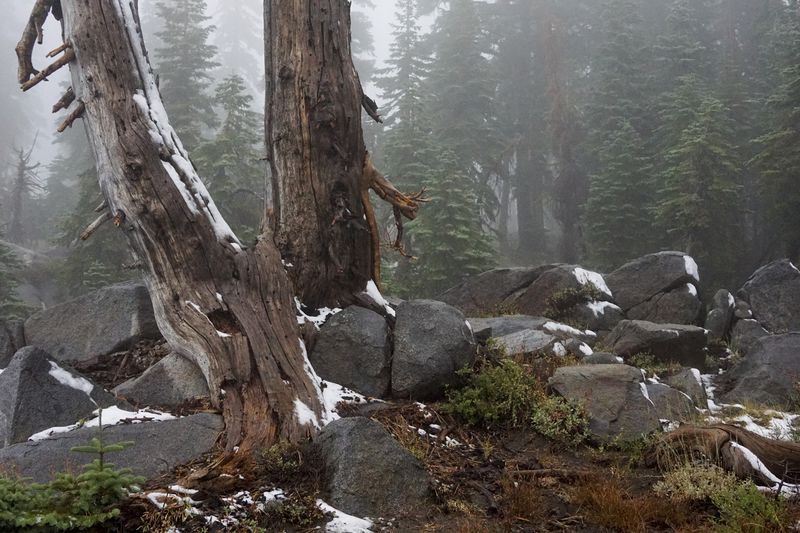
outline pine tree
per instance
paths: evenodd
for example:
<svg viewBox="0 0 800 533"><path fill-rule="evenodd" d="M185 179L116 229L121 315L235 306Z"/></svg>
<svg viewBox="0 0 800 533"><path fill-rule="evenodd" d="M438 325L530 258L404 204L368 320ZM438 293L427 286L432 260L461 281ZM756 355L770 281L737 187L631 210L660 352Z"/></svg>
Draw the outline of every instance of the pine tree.
<svg viewBox="0 0 800 533"><path fill-rule="evenodd" d="M22 265L9 246L0 241L0 319L15 318L20 318L25 316L24 307L16 296L17 280L17 273L20 269Z"/></svg>
<svg viewBox="0 0 800 533"><path fill-rule="evenodd" d="M587 247L590 261L600 268L610 268L656 248L652 218L647 208L652 205L653 185L650 176L647 146L650 138L653 120L648 111L646 92L649 79L647 68L646 41L641 32L640 2L633 0L609 0L603 4L600 23L602 35L597 55L593 62L593 87L587 111L590 127L588 143L591 154L591 163L596 170L592 176L585 213Z"/></svg>
<svg viewBox="0 0 800 533"><path fill-rule="evenodd" d="M586 231L587 245L592 263L603 269L610 269L636 257L652 251L652 245L648 240L652 232L652 222L646 206L651 205L652 197L648 181L648 158L644 152L642 139L630 122L623 120L611 130L605 142L598 150L597 156L600 172L591 176L589 195L586 207Z"/></svg>
<svg viewBox="0 0 800 533"><path fill-rule="evenodd" d="M479 207L477 198L468 178L463 172L463 166L452 151L445 150L439 154L439 163L426 184L430 201L418 220L411 224L415 246L421 253L414 267L412 293L422 297L434 297L461 281L484 271L493 264L494 251L476 213Z"/></svg>
<svg viewBox="0 0 800 533"><path fill-rule="evenodd" d="M264 160L263 116L252 110L253 98L247 90L244 79L240 75L233 74L223 80L217 88L215 102L222 109L223 123L214 140L205 144L197 151L196 162L223 214L239 235L254 240L263 211L264 200L260 195L266 181Z"/></svg>
<svg viewBox="0 0 800 533"><path fill-rule="evenodd" d="M213 107L213 100L208 93L213 77L213 69L219 65L215 61L217 48L209 43L215 27L207 23L211 18L206 15L207 5L205 0L162 0L155 5L157 16L163 23L163 29L156 34L163 46L156 48L157 70L160 77L160 89L172 124L189 150L198 147L204 137L205 129L213 128L217 122Z"/></svg>
<svg viewBox="0 0 800 533"><path fill-rule="evenodd" d="M769 242L774 243L771 251L783 254L794 260L800 260L800 15L789 12L782 30L785 55L782 82L769 101L774 125L769 133L758 139L759 153L753 161L761 171L759 179L759 191L766 214Z"/></svg>
<svg viewBox="0 0 800 533"><path fill-rule="evenodd" d="M742 208L741 163L738 159L736 146L731 134L734 130L728 116L729 110L717 99L709 95L710 90L694 76L686 76L681 79L681 85L669 97L671 105L667 109L673 111L664 116L664 127L677 132L676 141L666 149L662 168L658 177L661 185L655 210L657 220L668 236L669 247L685 251L698 260L712 286L726 286L736 282L737 259L742 236L741 218ZM691 117L685 127L686 116Z"/></svg>
<svg viewBox="0 0 800 533"><path fill-rule="evenodd" d="M363 85L369 83L375 73L375 42L372 33L372 25L367 10L375 8L375 2L372 0L354 0L351 12L351 18L352 50L354 63Z"/></svg>

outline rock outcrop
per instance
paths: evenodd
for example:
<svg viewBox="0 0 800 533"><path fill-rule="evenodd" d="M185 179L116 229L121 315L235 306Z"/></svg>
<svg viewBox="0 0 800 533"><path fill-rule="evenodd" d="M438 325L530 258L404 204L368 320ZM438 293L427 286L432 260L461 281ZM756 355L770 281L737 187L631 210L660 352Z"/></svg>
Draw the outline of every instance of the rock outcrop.
<svg viewBox="0 0 800 533"><path fill-rule="evenodd" d="M113 392L118 396L137 406L149 406L168 407L177 406L195 398L209 396L210 393L204 376L198 367L192 362L176 353L171 353L149 368L140 376L130 380L116 387Z"/></svg>
<svg viewBox="0 0 800 533"><path fill-rule="evenodd" d="M688 367L701 368L705 366L707 338L706 330L698 327L676 324L657 324L645 321L626 320L619 323L604 341L611 347L613 352L626 358L639 354L650 354L660 361L678 363Z"/></svg>
<svg viewBox="0 0 800 533"><path fill-rule="evenodd" d="M754 318L767 330L772 333L782 333L794 331L800 331L800 270L787 259L768 264L754 273L739 291L739 296L749 303Z"/></svg>

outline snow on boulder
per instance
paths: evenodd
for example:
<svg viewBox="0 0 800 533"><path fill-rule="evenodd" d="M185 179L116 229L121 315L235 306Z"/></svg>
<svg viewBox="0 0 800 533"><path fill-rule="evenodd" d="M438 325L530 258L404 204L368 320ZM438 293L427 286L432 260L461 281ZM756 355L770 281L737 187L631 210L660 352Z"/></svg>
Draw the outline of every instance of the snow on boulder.
<svg viewBox="0 0 800 533"><path fill-rule="evenodd" d="M663 379L663 382L677 390L687 395L697 407L704 409L708 409L708 398L705 386L702 381L701 374L698 369L691 368L687 368L678 372Z"/></svg>
<svg viewBox="0 0 800 533"><path fill-rule="evenodd" d="M312 367L321 378L354 390L364 395L379 398L385 397L389 393L391 373L391 346L388 327L385 319L380 315L363 307L351 306L333 316L321 328L313 350L309 356Z"/></svg>
<svg viewBox="0 0 800 533"><path fill-rule="evenodd" d="M526 288L532 283L544 272L550 269L555 265L546 265L541 267L511 268L497 268L468 279L455 287L451 288L439 297L440 300L459 309L467 315L479 315L497 312L506 300L518 291Z"/></svg>
<svg viewBox="0 0 800 533"><path fill-rule="evenodd" d="M130 468L134 474L150 479L172 471L175 467L193 460L212 450L224 427L222 416L208 413L202 413L168 421L118 425L103 428L102 437L105 443L132 441L134 445L107 457L119 468ZM98 428L92 427L59 434L44 440L22 443L0 450L0 463L24 477L40 483L52 480L55 475L68 469L80 471L80 465L90 462L94 457L70 451L73 447L85 445L97 434Z"/></svg>
<svg viewBox="0 0 800 533"><path fill-rule="evenodd" d="M549 382L550 387L561 396L582 403L589 414L589 428L593 435L601 440L616 437L628 440L632 440L661 429L660 423L655 406L648 395L641 370L622 364L593 364L558 368Z"/></svg>
<svg viewBox="0 0 800 533"><path fill-rule="evenodd" d="M500 337L528 329L539 329L550 320L543 317L536 317L525 315L504 315L504 316L481 318L467 318L477 339L486 339L492 337Z"/></svg>
<svg viewBox="0 0 800 533"><path fill-rule="evenodd" d="M597 298L587 296L587 301L600 300L612 300L611 291L600 274L586 270L576 265L556 265L543 272L537 279L526 288L510 296L502 306L525 314L543 316L549 311L552 311L553 297L564 295L566 291L573 291L578 292L585 289L587 295L597 296ZM558 309L565 314L569 313L570 309ZM577 301L573 305L585 302Z"/></svg>
<svg viewBox="0 0 800 533"><path fill-rule="evenodd" d="M335 421L323 428L313 441L313 446L324 464L324 500L336 508L353 515L375 517L396 515L405 511L418 511L420 507L426 504L430 494L430 477L418 459L402 446L378 423L363 417L351 417Z"/></svg>
<svg viewBox="0 0 800 533"><path fill-rule="evenodd" d="M0 369L6 368L14 355L17 351L25 346L24 335L24 323L19 320L13 320L7 321L0 319Z"/></svg>
<svg viewBox="0 0 800 533"><path fill-rule="evenodd" d="M147 289L143 284L130 282L110 286L40 312L29 318L25 324L25 334L28 344L42 348L59 361L91 361L101 356L129 349L141 340L161 338L156 324L153 308Z"/></svg>
<svg viewBox="0 0 800 533"><path fill-rule="evenodd" d="M650 354L660 361L680 363L684 366L701 368L705 366L707 338L707 330L698 327L676 324L657 324L645 321L629 320L624 320L611 332L605 340L606 345L611 346L614 353L627 358L639 354Z"/></svg>
<svg viewBox="0 0 800 533"><path fill-rule="evenodd" d="M421 400L437 399L442 397L446 388L460 383L458 371L473 364L476 356L476 343L470 326L460 311L444 303L430 300L415 300L402 303L398 308L394 333L394 352L392 360L391 386L393 396Z"/></svg>
<svg viewBox="0 0 800 533"><path fill-rule="evenodd" d="M503 350L505 356L513 358L520 355L541 353L546 352L551 353L559 339L553 335L540 330L525 329L500 337L496 337L494 341L496 346Z"/></svg>
<svg viewBox="0 0 800 533"><path fill-rule="evenodd" d="M761 268L754 273L739 291L739 296L750 304L753 317L767 330L774 333L800 331L800 270L786 258L769 264Z"/></svg>
<svg viewBox="0 0 800 533"><path fill-rule="evenodd" d="M176 406L193 399L210 395L205 376L193 362L173 352L165 357L145 371L142 375L125 382L113 389L115 394L135 405L144 406Z"/></svg>
<svg viewBox="0 0 800 533"><path fill-rule="evenodd" d="M641 319L682 323L693 323L697 318L700 308L697 290L700 278L696 262L690 256L681 252L666 251L645 256L634 260L606 275L605 279L614 295L614 300L631 319L633 316L630 311ZM675 292L664 301L665 295Z"/></svg>
<svg viewBox="0 0 800 533"><path fill-rule="evenodd" d="M92 414L97 408L110 406L115 403L114 397L81 375L62 367L43 350L33 347L27 347L16 353L8 367L0 375L0 445L7 446L27 440L31 435L55 426L66 426Z"/></svg>

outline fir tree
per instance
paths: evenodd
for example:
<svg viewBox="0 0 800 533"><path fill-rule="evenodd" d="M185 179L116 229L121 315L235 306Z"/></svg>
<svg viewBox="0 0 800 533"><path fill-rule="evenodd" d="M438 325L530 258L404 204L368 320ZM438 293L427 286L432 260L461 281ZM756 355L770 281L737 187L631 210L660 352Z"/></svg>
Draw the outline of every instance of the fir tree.
<svg viewBox="0 0 800 533"><path fill-rule="evenodd" d="M661 186L655 211L658 222L666 232L670 247L685 251L697 259L715 286L725 286L736 282L735 275L739 251L736 247L741 241L742 188L740 184L741 166L734 141L730 137L733 127L727 115L729 111L718 99L708 95L710 91L693 76L682 78L680 86L669 98L675 111L675 123L665 116L665 127L679 131L675 143L666 149L663 166L659 176ZM686 115L692 116L687 127L682 126Z"/></svg>
<svg viewBox="0 0 800 533"><path fill-rule="evenodd" d="M160 89L173 126L188 149L198 148L204 136L205 128L212 128L217 124L212 98L208 93L213 77L213 69L219 65L215 61L217 48L209 43L215 27L207 23L211 18L206 15L207 5L205 0L175 0L167 2L162 0L155 5L157 16L163 23L163 28L157 35L162 46L156 49L157 71L160 77Z"/></svg>
<svg viewBox="0 0 800 533"><path fill-rule="evenodd" d="M355 0L351 12L351 20L352 48L353 58L356 69L363 84L366 84L370 82L375 72L375 45L374 38L372 34L372 26L369 15L366 11L374 8L376 3L372 0Z"/></svg>
<svg viewBox="0 0 800 533"><path fill-rule="evenodd" d="M761 171L759 179L759 190L766 213L769 240L779 244L772 249L794 260L800 260L800 16L792 13L787 20L783 29L786 66L782 72L782 82L769 101L774 122L772 130L757 141L761 151L753 161Z"/></svg>
<svg viewBox="0 0 800 533"><path fill-rule="evenodd" d="M467 176L463 173L462 166L453 152L446 150L439 154L439 163L427 183L430 201L418 220L411 224L415 246L421 251L414 268L413 294L424 297L434 297L461 281L484 271L492 265L495 253L476 213L478 209L478 200Z"/></svg>
<svg viewBox="0 0 800 533"><path fill-rule="evenodd" d="M0 241L0 319L5 318L12 318L24 316L23 307L16 295L17 282L17 274L22 265L9 246Z"/></svg>
<svg viewBox="0 0 800 533"><path fill-rule="evenodd" d="M590 121L589 146L592 155L591 162L596 170L591 179L585 214L586 234L589 259L599 267L609 268L655 249L652 217L648 212L653 196L647 149L653 121L647 110L646 91L649 78L646 67L646 42L641 32L640 2L633 0L608 0L603 6L600 23L602 35L598 53L592 65L594 81L587 114Z"/></svg>
<svg viewBox="0 0 800 533"><path fill-rule="evenodd" d="M216 89L216 102L223 114L223 123L214 140L205 144L197 152L196 161L224 215L239 235L254 239L262 213L264 201L261 197L266 178L264 162L263 117L252 110L253 97L249 93L241 76L234 74L224 79Z"/></svg>

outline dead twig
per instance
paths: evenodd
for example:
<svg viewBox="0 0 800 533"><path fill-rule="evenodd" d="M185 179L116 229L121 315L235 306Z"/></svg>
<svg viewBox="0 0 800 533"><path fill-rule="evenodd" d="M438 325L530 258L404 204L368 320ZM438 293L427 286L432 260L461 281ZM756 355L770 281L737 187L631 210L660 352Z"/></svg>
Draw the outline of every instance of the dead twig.
<svg viewBox="0 0 800 533"><path fill-rule="evenodd" d="M23 91L27 91L39 84L52 74L65 66L75 59L75 52L71 49L67 49L65 53L58 59L46 67L41 71L37 72L31 79L23 83L21 87Z"/></svg>
<svg viewBox="0 0 800 533"><path fill-rule="evenodd" d="M85 105L82 101L78 101L78 103L74 110L72 111L57 129L57 133L63 133L68 127L72 127L73 123L78 119L82 117L85 111Z"/></svg>
<svg viewBox="0 0 800 533"><path fill-rule="evenodd" d="M18 80L20 84L26 83L30 78L39 72L33 67L32 58L33 49L36 43L42 44L43 40L43 26L48 16L53 5L53 0L37 0L33 8L30 16L20 40L16 46L15 50L18 58Z"/></svg>

